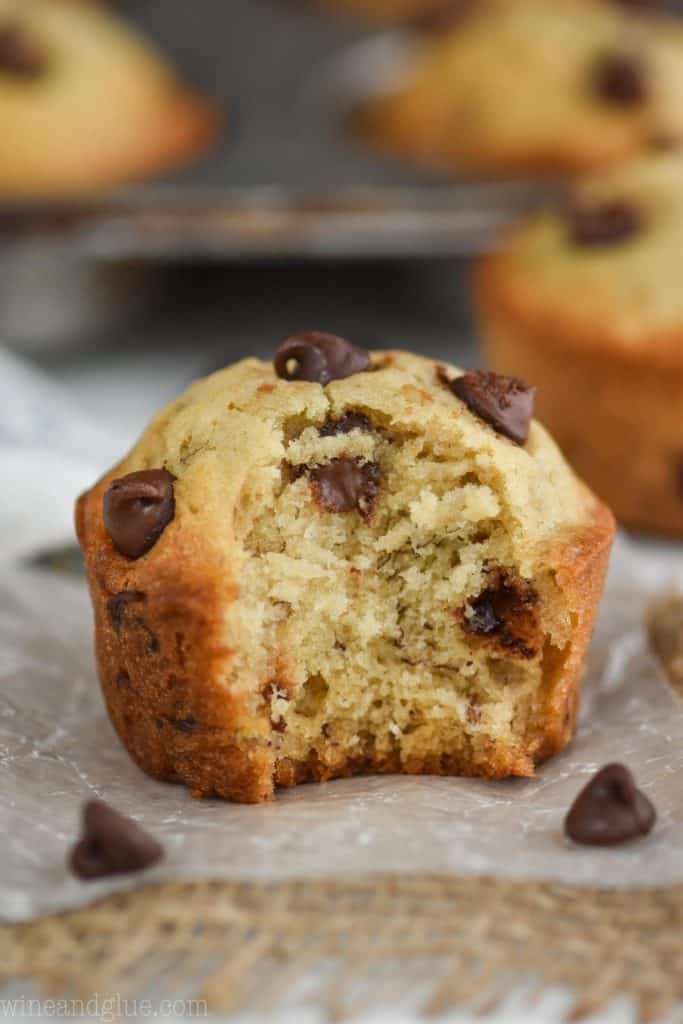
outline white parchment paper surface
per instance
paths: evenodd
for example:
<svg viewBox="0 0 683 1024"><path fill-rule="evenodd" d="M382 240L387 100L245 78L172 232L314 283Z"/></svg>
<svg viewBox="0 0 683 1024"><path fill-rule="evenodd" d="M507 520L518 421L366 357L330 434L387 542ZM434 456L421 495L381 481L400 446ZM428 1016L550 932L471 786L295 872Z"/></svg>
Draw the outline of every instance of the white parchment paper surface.
<svg viewBox="0 0 683 1024"><path fill-rule="evenodd" d="M647 647L643 614L652 594L683 583L683 547L638 544L619 539L603 609L590 654L579 735L567 751L541 769L536 779L504 782L424 778L362 778L286 791L271 805L252 807L192 798L183 788L149 780L130 762L107 720L95 675L90 608L84 582L47 572L17 570L3 571L0 588L0 918L17 920L89 901L102 893L163 879L201 877L262 880L393 871L483 873L625 887L683 882L683 708ZM563 837L561 823L572 798L596 768L616 758L629 764L660 811L656 832L644 841L608 851L571 847ZM164 864L136 878L84 885L68 877L64 860L77 832L81 804L97 795L141 822L162 840L168 852Z"/></svg>

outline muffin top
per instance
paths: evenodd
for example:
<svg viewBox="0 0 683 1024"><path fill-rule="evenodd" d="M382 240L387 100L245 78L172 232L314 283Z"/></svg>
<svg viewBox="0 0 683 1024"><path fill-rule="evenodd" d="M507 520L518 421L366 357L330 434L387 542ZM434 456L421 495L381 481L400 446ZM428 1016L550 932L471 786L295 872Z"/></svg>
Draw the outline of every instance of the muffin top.
<svg viewBox="0 0 683 1024"><path fill-rule="evenodd" d="M371 352L367 369L323 384L308 380L285 380L277 375L272 363L249 358L197 382L157 416L131 453L107 478L161 467L175 477L176 514L172 529L185 527L229 551L240 533L240 508L267 504L266 496L281 489L285 481L312 474L320 489L327 484L319 468L336 460L387 467L397 452L416 452L411 475L415 491L410 513L411 529L449 529L449 517L460 515L482 521L498 520L516 561L527 570L538 563L540 549L568 530L591 523L596 501L576 477L543 427L530 419L534 391L515 379L483 374L463 377L463 372L422 357L398 351ZM441 466L443 497L430 496L422 489L420 458ZM392 484L391 473L381 486L380 509L391 510L393 490L405 492L406 480ZM372 517L360 503L356 529L371 529ZM337 493L322 510L349 511L335 506Z"/></svg>
<svg viewBox="0 0 683 1024"><path fill-rule="evenodd" d="M566 205L541 213L512 229L495 254L484 261L480 281L486 303L496 305L529 327L545 332L549 340L567 338L573 343L639 356L683 363L683 293L679 279L680 254L683 249L683 152L668 152L650 156L582 182Z"/></svg>
<svg viewBox="0 0 683 1024"><path fill-rule="evenodd" d="M358 130L386 148L402 151L430 164L496 171L516 168L552 173L564 170L590 170L633 154L652 142L680 137L683 132L683 33L675 21L642 11L635 15L614 4L577 4L576 0L516 0L485 0L450 30L419 45L388 90L367 101L358 114Z"/></svg>
<svg viewBox="0 0 683 1024"><path fill-rule="evenodd" d="M0 0L0 121L3 133L3 150L0 162L0 192L16 195L78 193L177 164L209 141L215 130L215 112L202 100L183 88L170 64L133 30L99 4L37 0Z"/></svg>

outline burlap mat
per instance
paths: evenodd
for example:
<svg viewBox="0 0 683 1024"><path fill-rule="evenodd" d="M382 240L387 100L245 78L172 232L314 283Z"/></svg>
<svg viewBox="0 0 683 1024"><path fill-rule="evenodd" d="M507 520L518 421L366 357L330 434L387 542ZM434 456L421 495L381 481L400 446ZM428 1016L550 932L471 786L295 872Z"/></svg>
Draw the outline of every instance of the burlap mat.
<svg viewBox="0 0 683 1024"><path fill-rule="evenodd" d="M180 992L205 998L211 1008L226 1011L245 1009L263 1013L287 1003L305 978L308 1001L326 1008L332 1020L407 998L414 1006L417 992L423 1012L434 1015L458 1006L491 1007L523 980L539 987L556 983L576 991L575 1018L602 1007L619 993L632 996L644 1021L654 1021L683 1000L683 887L644 891L611 891L500 880L419 875L265 885L212 882L167 884L112 897L81 910L52 916L27 924L0 927L0 980L31 979L48 991L86 998L92 993L137 999L153 989L167 997Z"/></svg>

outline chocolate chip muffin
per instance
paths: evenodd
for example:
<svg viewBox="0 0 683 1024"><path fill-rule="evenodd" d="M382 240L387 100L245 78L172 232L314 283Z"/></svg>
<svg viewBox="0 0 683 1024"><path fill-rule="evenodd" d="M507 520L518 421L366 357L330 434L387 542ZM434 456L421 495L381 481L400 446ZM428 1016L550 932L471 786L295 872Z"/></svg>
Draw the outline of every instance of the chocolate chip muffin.
<svg viewBox="0 0 683 1024"><path fill-rule="evenodd" d="M535 765L566 745L574 730L582 664L601 590L613 532L612 516L574 476L545 430L531 418L534 390L518 379L457 370L405 352L367 352L341 339L313 332L287 338L272 364L250 358L199 382L158 415L131 454L78 501L77 523L95 610L97 657L106 702L117 731L137 763L156 778L183 781L197 792L251 803L271 798L276 787L360 773L395 772L498 777L533 775Z"/></svg>
<svg viewBox="0 0 683 1024"><path fill-rule="evenodd" d="M538 382L538 408L569 458L627 526L683 536L683 296L678 284L679 255L683 244L683 155L675 153L654 156L585 183L563 208L538 215L513 230L479 268L477 285L478 303L490 364L503 372L512 367Z"/></svg>
<svg viewBox="0 0 683 1024"><path fill-rule="evenodd" d="M515 0L481 0L448 31L415 43L414 52L397 71L394 84L364 102L351 118L351 130L375 147L444 172L499 174L563 174L603 167L638 153L657 141L679 139L683 133L683 37L677 22L641 10L637 15L613 4L579 4L574 0Z"/></svg>
<svg viewBox="0 0 683 1024"><path fill-rule="evenodd" d="M0 160L0 194L5 197L71 195L160 172L185 162L208 144L216 131L216 114L206 102L185 89L160 56L100 5L46 0L0 0L0 121L4 138Z"/></svg>
<svg viewBox="0 0 683 1024"><path fill-rule="evenodd" d="M429 29L447 27L463 17L485 6L490 10L496 6L488 0L318 0L318 3L345 13L375 21L408 23ZM559 0L559 2L572 2L577 4L596 3L610 4L631 11L650 10L660 5L660 0ZM496 0L497 3L516 4L519 0ZM546 0L549 5L556 0Z"/></svg>

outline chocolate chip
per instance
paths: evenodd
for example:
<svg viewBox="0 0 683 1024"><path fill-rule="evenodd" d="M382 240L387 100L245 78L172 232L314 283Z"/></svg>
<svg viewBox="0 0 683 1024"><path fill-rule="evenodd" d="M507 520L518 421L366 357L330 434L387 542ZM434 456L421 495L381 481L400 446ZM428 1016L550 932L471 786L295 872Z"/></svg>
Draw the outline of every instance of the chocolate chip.
<svg viewBox="0 0 683 1024"><path fill-rule="evenodd" d="M0 73L6 73L21 77L30 78L38 77L44 70L46 63L45 55L21 25L13 22L8 22L0 26Z"/></svg>
<svg viewBox="0 0 683 1024"><path fill-rule="evenodd" d="M500 434L509 438L519 444L524 444L527 440L534 407L535 395L535 388L517 378L504 376L493 372L477 371L469 372L450 381L442 368L439 372L440 379L447 383L453 393L465 403L470 410L490 425Z"/></svg>
<svg viewBox="0 0 683 1024"><path fill-rule="evenodd" d="M115 632L118 634L122 627L126 610L130 604L139 602L144 600L144 594L138 591L123 591L110 597L107 602L107 610L110 623Z"/></svg>
<svg viewBox="0 0 683 1024"><path fill-rule="evenodd" d="M275 355L274 364L277 375L286 380L296 380L316 382L324 386L332 380L345 378L354 374L366 371L370 368L370 357L367 351L354 345L346 339L332 335L318 332L302 332L288 337L281 343Z"/></svg>
<svg viewBox="0 0 683 1024"><path fill-rule="evenodd" d="M87 881L114 875L138 871L157 863L163 857L163 851L158 842L133 821L123 816L101 800L92 800L85 804L83 811L83 835L73 848L69 858L70 869L77 878Z"/></svg>
<svg viewBox="0 0 683 1024"><path fill-rule="evenodd" d="M131 559L138 559L152 548L175 513L174 486L175 477L164 468L131 473L112 482L104 493L103 508L105 526L115 546L120 553Z"/></svg>
<svg viewBox="0 0 683 1024"><path fill-rule="evenodd" d="M683 499L683 453L678 458L675 465L675 478L677 494L679 498Z"/></svg>
<svg viewBox="0 0 683 1024"><path fill-rule="evenodd" d="M478 598L469 605L465 618L467 630L478 635L489 635L499 630L502 625L502 621L496 613L491 595L488 592Z"/></svg>
<svg viewBox="0 0 683 1024"><path fill-rule="evenodd" d="M574 244L582 246L598 246L622 243L635 235L641 230L643 222L642 213L631 203L624 200L612 200L600 203L577 203L569 209L567 216L570 238Z"/></svg>
<svg viewBox="0 0 683 1024"><path fill-rule="evenodd" d="M643 10L652 10L661 7L661 0L612 0L616 7L620 7L626 10L632 10L636 11Z"/></svg>
<svg viewBox="0 0 683 1024"><path fill-rule="evenodd" d="M541 643L538 609L538 593L529 581L519 578L510 570L498 568L488 574L489 584L484 591L457 613L457 618L466 633L478 637L502 650L528 660L538 655Z"/></svg>
<svg viewBox="0 0 683 1024"><path fill-rule="evenodd" d="M341 434L347 434L356 429L365 432L372 432L374 428L368 417L361 413L355 412L345 414L341 419L327 420L320 430L320 436L333 436Z"/></svg>
<svg viewBox="0 0 683 1024"><path fill-rule="evenodd" d="M318 501L328 511L338 513L357 511L365 518L370 517L379 488L380 472L378 464L343 457L331 460L328 464L311 467L307 472L315 490Z"/></svg>
<svg viewBox="0 0 683 1024"><path fill-rule="evenodd" d="M174 727L179 731L187 733L192 733L196 731L199 724L195 718L191 716L184 719L175 720L173 723Z"/></svg>
<svg viewBox="0 0 683 1024"><path fill-rule="evenodd" d="M641 60L633 54L612 53L605 54L597 65L594 74L594 87L599 97L611 105L622 107L640 106L647 98L648 91L646 70Z"/></svg>
<svg viewBox="0 0 683 1024"><path fill-rule="evenodd" d="M575 800L565 820L565 833L575 842L586 845L613 845L646 835L653 829L656 819L656 811L649 799L636 787L632 774L624 765L610 764L597 773Z"/></svg>
<svg viewBox="0 0 683 1024"><path fill-rule="evenodd" d="M123 689L127 689L131 688L131 681L129 673L124 670L120 670L117 674L115 678L115 684L118 688Z"/></svg>
<svg viewBox="0 0 683 1024"><path fill-rule="evenodd" d="M410 22L411 26L419 31L432 32L452 29L470 18L482 4L480 0L432 0Z"/></svg>

